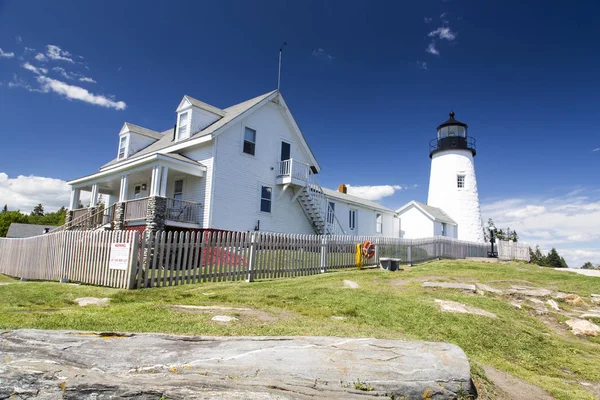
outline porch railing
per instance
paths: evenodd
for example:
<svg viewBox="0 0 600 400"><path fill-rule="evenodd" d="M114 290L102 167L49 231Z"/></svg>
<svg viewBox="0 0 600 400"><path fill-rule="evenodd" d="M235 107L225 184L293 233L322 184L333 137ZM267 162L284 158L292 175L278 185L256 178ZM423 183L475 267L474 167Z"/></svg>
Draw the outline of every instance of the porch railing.
<svg viewBox="0 0 600 400"><path fill-rule="evenodd" d="M73 214L72 218L73 220L77 220L84 216L89 215L89 208L80 208L82 209L77 209L73 210Z"/></svg>
<svg viewBox="0 0 600 400"><path fill-rule="evenodd" d="M144 198L127 201L125 204L125 221L137 220L146 219L149 199L148 197Z"/></svg>
<svg viewBox="0 0 600 400"><path fill-rule="evenodd" d="M198 203L175 199L171 198L167 198L167 208L166 219L171 221L193 223L199 223L201 212L202 205Z"/></svg>

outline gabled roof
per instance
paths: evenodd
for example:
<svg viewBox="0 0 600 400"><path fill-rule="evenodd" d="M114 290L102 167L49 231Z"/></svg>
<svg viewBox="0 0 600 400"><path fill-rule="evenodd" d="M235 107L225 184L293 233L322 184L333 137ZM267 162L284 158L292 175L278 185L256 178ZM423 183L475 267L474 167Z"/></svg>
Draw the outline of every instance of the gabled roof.
<svg viewBox="0 0 600 400"><path fill-rule="evenodd" d="M352 195L342 193L336 190L332 190L327 188L323 188L323 191L327 197L336 199L350 203L354 203L363 206L377 210L386 212L390 213L394 213L394 211L372 201L365 199Z"/></svg>
<svg viewBox="0 0 600 400"><path fill-rule="evenodd" d="M196 99L186 94L178 106L177 111L182 108L186 100L193 106L223 117L225 117L225 113L223 110L209 104Z"/></svg>
<svg viewBox="0 0 600 400"><path fill-rule="evenodd" d="M423 203L413 200L397 210L396 209L396 213L400 214L412 206L414 206L425 214L432 219L436 221L447 223L453 225L458 225L455 221L442 210L439 208L427 205Z"/></svg>
<svg viewBox="0 0 600 400"><path fill-rule="evenodd" d="M42 235L44 234L44 229L47 228L50 230L57 228L57 226L49 225L23 224L24 223L11 223L8 230L6 237L9 238L24 238Z"/></svg>
<svg viewBox="0 0 600 400"><path fill-rule="evenodd" d="M225 116L199 132L192 133L190 137L183 140L173 141L173 128L161 133L161 139L123 160L114 159L100 168L100 170L116 165L122 162L134 160L139 157L161 151L164 153L168 152L168 147L189 143L197 139L217 133L239 117L245 115L259 105L269 101L278 95L278 91L274 90L265 94L224 109ZM308 152L313 158L318 169L318 164L311 150L307 146Z"/></svg>
<svg viewBox="0 0 600 400"><path fill-rule="evenodd" d="M120 134L126 131L132 132L135 133L152 138L156 139L160 139L162 138L162 134L158 132L142 127L126 122L125 122L120 132Z"/></svg>

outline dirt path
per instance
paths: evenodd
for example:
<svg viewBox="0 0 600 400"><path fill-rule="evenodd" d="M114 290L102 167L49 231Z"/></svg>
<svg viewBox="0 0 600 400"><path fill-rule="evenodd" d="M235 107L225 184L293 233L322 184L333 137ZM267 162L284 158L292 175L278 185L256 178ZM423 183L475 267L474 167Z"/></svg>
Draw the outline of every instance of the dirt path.
<svg viewBox="0 0 600 400"><path fill-rule="evenodd" d="M548 400L554 400L556 399L540 388L490 366L486 365L483 365L484 370L489 380L493 382L497 396L494 398L497 400L521 400L525 399Z"/></svg>

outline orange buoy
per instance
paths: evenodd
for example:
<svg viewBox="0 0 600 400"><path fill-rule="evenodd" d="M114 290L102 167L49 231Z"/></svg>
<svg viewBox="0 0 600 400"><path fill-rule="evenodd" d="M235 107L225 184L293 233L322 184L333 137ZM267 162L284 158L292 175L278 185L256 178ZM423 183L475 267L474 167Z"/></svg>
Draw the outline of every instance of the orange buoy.
<svg viewBox="0 0 600 400"><path fill-rule="evenodd" d="M362 252L365 257L369 259L373 257L375 252L375 244L369 241L365 241L362 248Z"/></svg>

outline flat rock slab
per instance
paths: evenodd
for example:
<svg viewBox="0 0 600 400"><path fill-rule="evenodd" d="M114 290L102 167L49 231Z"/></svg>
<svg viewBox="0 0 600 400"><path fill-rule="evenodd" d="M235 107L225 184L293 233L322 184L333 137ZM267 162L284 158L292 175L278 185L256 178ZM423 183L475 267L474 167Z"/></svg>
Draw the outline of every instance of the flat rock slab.
<svg viewBox="0 0 600 400"><path fill-rule="evenodd" d="M600 326L597 325L589 321L581 319L574 318L566 321L566 323L572 330L573 334L577 335L596 336L600 333Z"/></svg>
<svg viewBox="0 0 600 400"><path fill-rule="evenodd" d="M466 305L462 303L451 301L435 299L435 302L439 304L441 311L448 312L462 313L478 315L484 316L492 318L496 318L497 316L490 312L474 307Z"/></svg>
<svg viewBox="0 0 600 400"><path fill-rule="evenodd" d="M238 319L234 317L228 316L218 315L211 318L212 321L219 322L227 323L237 321Z"/></svg>
<svg viewBox="0 0 600 400"><path fill-rule="evenodd" d="M541 288L526 287L518 286L511 286L511 288L506 291L509 294L526 296L531 297L544 297L551 296L553 292L547 289Z"/></svg>
<svg viewBox="0 0 600 400"><path fill-rule="evenodd" d="M86 297L84 298L79 298L75 299L75 302L77 302L79 306L87 306L91 305L102 306L108 306L110 302L111 298L102 298Z"/></svg>
<svg viewBox="0 0 600 400"><path fill-rule="evenodd" d="M472 284L468 284L451 282L424 282L422 286L430 288L438 288L455 289L466 290L474 292L477 290L476 286Z"/></svg>
<svg viewBox="0 0 600 400"><path fill-rule="evenodd" d="M14 284L17 282L0 282L0 286L11 285L9 284Z"/></svg>
<svg viewBox="0 0 600 400"><path fill-rule="evenodd" d="M485 292L488 292L496 294L502 294L503 292L502 290L494 288L488 285L484 284L476 284L477 288Z"/></svg>
<svg viewBox="0 0 600 400"><path fill-rule="evenodd" d="M455 399L461 389L473 393L469 363L463 351L455 345L444 343L370 339L318 337L194 337L154 334L119 334L64 331L17 330L1 332L3 357L0 361L0 394L30 392L32 398L43 395L45 399L68 399L93 398L98 400L127 397L149 399L174 398L203 399L380 399L387 395L410 399L422 399L425 392L435 399ZM359 380L373 387L372 391L358 391L353 384Z"/></svg>
<svg viewBox="0 0 600 400"><path fill-rule="evenodd" d="M354 281L349 280L345 280L343 281L344 287L353 289L357 289L360 287L358 283Z"/></svg>

